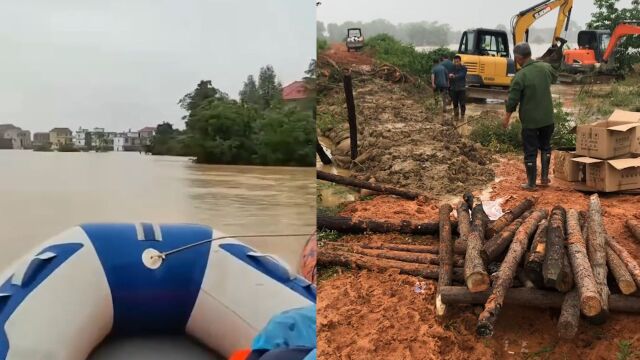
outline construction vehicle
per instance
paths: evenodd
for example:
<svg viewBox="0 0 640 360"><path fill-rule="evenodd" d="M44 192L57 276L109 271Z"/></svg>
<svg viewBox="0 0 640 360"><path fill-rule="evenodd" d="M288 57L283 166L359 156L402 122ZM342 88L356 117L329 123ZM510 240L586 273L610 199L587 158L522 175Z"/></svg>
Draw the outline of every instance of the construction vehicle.
<svg viewBox="0 0 640 360"><path fill-rule="evenodd" d="M347 51L350 52L351 50L358 51L364 47L364 37L360 28L348 28L347 31L346 43Z"/></svg>
<svg viewBox="0 0 640 360"><path fill-rule="evenodd" d="M467 97L472 98L495 99L505 100L507 96L507 91L516 70L515 63L510 56L508 37L506 32L502 30L480 28L465 30L461 37L458 52L462 62L467 68Z"/></svg>
<svg viewBox="0 0 640 360"><path fill-rule="evenodd" d="M498 99L506 100L509 86L517 69L514 60L510 58L509 46L507 33L501 30L480 28L468 30L463 32L458 51L463 63L467 68L467 96L471 98ZM540 18L560 6L551 46L542 56L546 61L553 61L559 66L562 59L562 48L566 42L560 35L563 29L567 30L574 0L545 0L518 13L511 20L513 44L528 41L529 29L532 24Z"/></svg>
<svg viewBox="0 0 640 360"><path fill-rule="evenodd" d="M597 82L604 82L611 81L620 75L616 71L615 63L613 56L620 40L624 37L630 35L640 35L640 27L636 21L627 21L617 25L613 32L606 30L583 30L578 33L578 49L571 49L563 51L563 59L559 81L566 83Z"/></svg>
<svg viewBox="0 0 640 360"><path fill-rule="evenodd" d="M568 30L573 4L573 0L546 0L521 11L512 17L511 22L512 37L514 45L522 42L528 42L529 38L529 28L540 18L557 8L559 8L553 35L551 41L551 45L547 51L537 59L551 63L554 67L558 68L562 61L564 43L568 42L560 36L563 30L566 32Z"/></svg>

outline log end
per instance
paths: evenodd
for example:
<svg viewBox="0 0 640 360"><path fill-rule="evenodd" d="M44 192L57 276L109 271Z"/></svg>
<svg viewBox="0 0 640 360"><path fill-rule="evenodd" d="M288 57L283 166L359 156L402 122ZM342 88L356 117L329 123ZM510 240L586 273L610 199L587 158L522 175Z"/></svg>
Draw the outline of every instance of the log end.
<svg viewBox="0 0 640 360"><path fill-rule="evenodd" d="M622 280L618 282L618 285L621 291L624 295L629 295L637 291L637 287L634 281L632 280Z"/></svg>
<svg viewBox="0 0 640 360"><path fill-rule="evenodd" d="M602 310L602 304L600 298L596 295L585 295L581 297L580 306L582 313L588 317L593 317L599 314Z"/></svg>
<svg viewBox="0 0 640 360"><path fill-rule="evenodd" d="M479 321L476 328L476 334L480 337L489 337L493 336L494 331L492 322L483 321Z"/></svg>
<svg viewBox="0 0 640 360"><path fill-rule="evenodd" d="M468 289L472 293L485 291L490 288L490 278L488 274L483 272L477 272L473 273L466 277L465 281Z"/></svg>

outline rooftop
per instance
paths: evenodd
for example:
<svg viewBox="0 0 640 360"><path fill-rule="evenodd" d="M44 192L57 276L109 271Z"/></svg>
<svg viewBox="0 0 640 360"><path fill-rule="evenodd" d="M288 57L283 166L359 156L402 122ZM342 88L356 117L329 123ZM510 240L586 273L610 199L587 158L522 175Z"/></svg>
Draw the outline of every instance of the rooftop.
<svg viewBox="0 0 640 360"><path fill-rule="evenodd" d="M307 89L305 83L302 81L295 81L285 86L282 90L282 97L284 101L291 100L301 100L307 98Z"/></svg>

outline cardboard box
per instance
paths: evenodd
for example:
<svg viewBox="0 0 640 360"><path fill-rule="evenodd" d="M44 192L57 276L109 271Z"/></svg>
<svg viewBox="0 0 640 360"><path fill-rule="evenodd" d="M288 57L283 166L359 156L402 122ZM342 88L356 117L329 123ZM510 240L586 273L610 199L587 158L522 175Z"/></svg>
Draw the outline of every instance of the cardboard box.
<svg viewBox="0 0 640 360"><path fill-rule="evenodd" d="M576 155L602 159L608 159L626 156L633 153L637 150L637 127L640 126L640 122L626 121L616 121L607 120L585 125L579 125L576 130Z"/></svg>
<svg viewBox="0 0 640 360"><path fill-rule="evenodd" d="M572 161L572 159L578 156L574 151L553 151L553 173L555 178L567 181L572 182L580 181L579 176L580 167L580 163Z"/></svg>
<svg viewBox="0 0 640 360"><path fill-rule="evenodd" d="M585 185L594 190L604 192L611 192L625 190L640 189L640 158L626 158L610 160L604 160L587 157L578 157L571 160L584 165L586 170L586 177Z"/></svg>
<svg viewBox="0 0 640 360"><path fill-rule="evenodd" d="M627 111L616 109L609 118L609 120L616 121L625 121L636 122L640 123L640 112L635 112ZM632 152L640 155L640 129L638 127L636 140L637 140L635 149Z"/></svg>

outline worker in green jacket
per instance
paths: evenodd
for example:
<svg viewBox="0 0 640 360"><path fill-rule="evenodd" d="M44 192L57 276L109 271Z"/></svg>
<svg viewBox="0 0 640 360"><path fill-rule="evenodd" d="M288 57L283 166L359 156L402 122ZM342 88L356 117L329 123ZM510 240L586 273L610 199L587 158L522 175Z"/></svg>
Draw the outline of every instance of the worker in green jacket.
<svg viewBox="0 0 640 360"><path fill-rule="evenodd" d="M514 77L510 86L503 126L507 129L512 114L519 106L519 116L522 127L522 136L524 155L524 160L527 176L527 183L522 185L522 189L535 190L537 173L537 154L539 149L541 156L541 186L547 186L550 182L548 175L551 157L551 146L550 142L554 131L553 104L551 94L551 84L556 82L558 73L547 63L531 59L531 50L528 43L519 43L514 48L515 61L521 68Z"/></svg>

